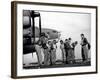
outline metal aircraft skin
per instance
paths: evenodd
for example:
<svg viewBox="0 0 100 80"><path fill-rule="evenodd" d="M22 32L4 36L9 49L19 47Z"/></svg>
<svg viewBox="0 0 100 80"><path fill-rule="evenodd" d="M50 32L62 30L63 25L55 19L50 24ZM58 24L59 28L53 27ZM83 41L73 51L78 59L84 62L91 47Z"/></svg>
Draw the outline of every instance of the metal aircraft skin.
<svg viewBox="0 0 100 80"><path fill-rule="evenodd" d="M34 15L32 17L31 12L33 11L27 10L23 10L23 54L27 54L35 52L34 51L34 46L33 45L35 44L31 44L37 42L39 40L40 30L40 26L37 27L33 25L33 21L32 23L33 19L32 18ZM48 37L49 40L58 39L59 37L59 32L58 31L53 29L43 28L43 26L41 26L41 32L43 32L47 34L48 34L49 38ZM31 39L33 39L33 33L32 28L34 27L35 28L34 33L35 31L35 42ZM40 12L39 15L36 17L40 17ZM35 21L34 22L35 24Z"/></svg>

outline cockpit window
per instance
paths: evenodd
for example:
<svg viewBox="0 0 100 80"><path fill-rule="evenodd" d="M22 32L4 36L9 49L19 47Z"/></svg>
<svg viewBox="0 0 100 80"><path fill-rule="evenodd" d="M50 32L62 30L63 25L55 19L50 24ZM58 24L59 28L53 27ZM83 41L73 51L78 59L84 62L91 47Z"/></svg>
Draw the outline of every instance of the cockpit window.
<svg viewBox="0 0 100 80"><path fill-rule="evenodd" d="M54 30L51 32L55 33L58 32Z"/></svg>
<svg viewBox="0 0 100 80"><path fill-rule="evenodd" d="M50 34L48 31L47 34Z"/></svg>

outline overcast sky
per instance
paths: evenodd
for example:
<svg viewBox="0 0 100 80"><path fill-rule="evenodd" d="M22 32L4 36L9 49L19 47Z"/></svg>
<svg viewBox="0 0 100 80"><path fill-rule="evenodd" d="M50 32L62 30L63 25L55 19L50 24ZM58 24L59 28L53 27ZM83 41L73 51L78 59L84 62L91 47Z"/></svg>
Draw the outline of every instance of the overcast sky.
<svg viewBox="0 0 100 80"><path fill-rule="evenodd" d="M91 20L90 22L91 16L90 14L82 13L69 13L65 12L67 13L52 12L41 12L40 10L41 18L41 22L42 28L47 28L54 29L61 32L63 38L64 36L64 38L67 37L65 38L71 37L75 37L76 34L76 37L80 35L80 33L84 33L84 31L88 32L86 34L87 38L90 33L90 29L91 23L90 24Z"/></svg>

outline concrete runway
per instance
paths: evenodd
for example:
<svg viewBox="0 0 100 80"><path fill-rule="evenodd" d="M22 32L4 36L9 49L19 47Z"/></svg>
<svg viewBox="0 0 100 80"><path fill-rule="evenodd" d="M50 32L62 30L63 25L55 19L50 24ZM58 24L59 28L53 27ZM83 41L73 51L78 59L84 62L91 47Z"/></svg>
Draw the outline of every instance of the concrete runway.
<svg viewBox="0 0 100 80"><path fill-rule="evenodd" d="M25 65L24 63L23 68L26 69L37 69L40 68L38 69L49 68L55 68L68 67L76 67L87 66L91 66L91 62L90 61L83 63L85 62L76 62L72 64L61 63L63 62L59 61L57 61L59 62L55 62L57 63L53 65L43 66L45 65L39 66L39 64L37 63L33 63L27 64Z"/></svg>

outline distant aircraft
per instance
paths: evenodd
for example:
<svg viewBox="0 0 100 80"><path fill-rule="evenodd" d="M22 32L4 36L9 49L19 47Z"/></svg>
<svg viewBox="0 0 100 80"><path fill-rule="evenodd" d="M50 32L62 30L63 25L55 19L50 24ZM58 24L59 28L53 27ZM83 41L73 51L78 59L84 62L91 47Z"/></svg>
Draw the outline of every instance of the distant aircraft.
<svg viewBox="0 0 100 80"><path fill-rule="evenodd" d="M60 36L60 32L56 30L52 29L45 28L41 28L41 34L43 32L49 36L48 40L49 39L50 40L54 39L58 39ZM39 38L39 28L37 27L35 27L35 37L38 38Z"/></svg>

